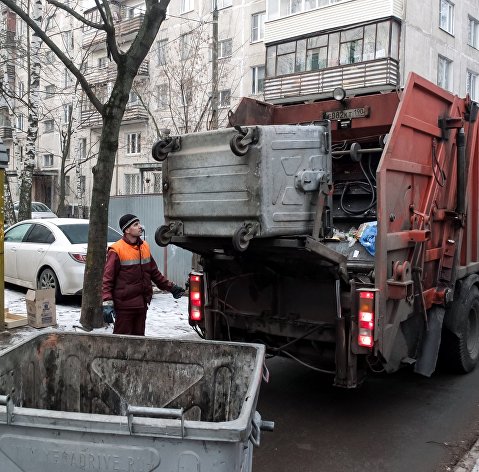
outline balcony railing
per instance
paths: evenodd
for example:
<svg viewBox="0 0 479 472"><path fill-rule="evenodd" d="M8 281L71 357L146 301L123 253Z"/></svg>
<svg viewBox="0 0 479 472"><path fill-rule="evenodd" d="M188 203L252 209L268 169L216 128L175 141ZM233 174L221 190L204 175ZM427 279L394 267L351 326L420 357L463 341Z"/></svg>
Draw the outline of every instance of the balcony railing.
<svg viewBox="0 0 479 472"><path fill-rule="evenodd" d="M369 92L396 88L399 84L399 66L397 61L391 58L386 58L346 65L309 72L305 72L272 78L265 78L264 87L265 102L283 103L305 99L316 99L329 97L335 87L342 87L349 93Z"/></svg>
<svg viewBox="0 0 479 472"><path fill-rule="evenodd" d="M94 84L98 84L110 82L116 79L117 73L117 67L115 63L110 62L107 67L103 68L92 68L87 72L86 77L89 83ZM149 61L145 60L140 66L137 77L147 77L149 74Z"/></svg>
<svg viewBox="0 0 479 472"><path fill-rule="evenodd" d="M141 104L132 104L127 106L122 122L135 122L144 121L148 120L148 113L145 109ZM102 120L101 116L95 109L88 107L82 107L81 114L81 124L83 128L92 127L98 127L102 125Z"/></svg>
<svg viewBox="0 0 479 472"><path fill-rule="evenodd" d="M13 135L13 132L12 127L8 126L0 126L0 139L12 139Z"/></svg>
<svg viewBox="0 0 479 472"><path fill-rule="evenodd" d="M133 18L120 20L115 26L116 35L118 43L131 41L136 33L137 33L143 21L144 15L142 14ZM102 43L106 46L106 33L107 32L95 29L84 31L83 40L83 48L89 48L95 45Z"/></svg>

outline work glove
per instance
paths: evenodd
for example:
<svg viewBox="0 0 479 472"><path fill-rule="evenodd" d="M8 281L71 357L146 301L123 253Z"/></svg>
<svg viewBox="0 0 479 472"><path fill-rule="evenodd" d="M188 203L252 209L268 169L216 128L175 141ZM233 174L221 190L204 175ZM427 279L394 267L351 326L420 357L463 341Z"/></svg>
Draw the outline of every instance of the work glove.
<svg viewBox="0 0 479 472"><path fill-rule="evenodd" d="M182 297L182 296L185 292L185 289L177 285L173 285L172 289L171 287L171 292L173 296L174 299L178 299Z"/></svg>
<svg viewBox="0 0 479 472"><path fill-rule="evenodd" d="M102 310L104 322L109 324L114 322L116 314L114 309L114 305L112 300L108 300L103 302L102 306Z"/></svg>

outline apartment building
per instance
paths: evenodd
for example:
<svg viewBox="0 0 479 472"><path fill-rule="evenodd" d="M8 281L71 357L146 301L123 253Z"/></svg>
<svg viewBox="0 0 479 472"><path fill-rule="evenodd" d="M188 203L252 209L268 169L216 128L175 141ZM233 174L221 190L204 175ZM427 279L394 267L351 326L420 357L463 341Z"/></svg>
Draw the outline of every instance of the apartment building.
<svg viewBox="0 0 479 472"><path fill-rule="evenodd" d="M268 102L284 103L301 100L315 100L329 96L335 87L341 86L351 95L398 88L403 86L409 72L416 72L446 89L464 97L468 92L474 100L479 100L479 85L477 78L479 63L478 37L479 31L479 3L473 0L456 2L449 0L332 0L267 0L267 17L265 25L266 62L265 97Z"/></svg>
<svg viewBox="0 0 479 472"><path fill-rule="evenodd" d="M151 146L166 128L173 134L209 129L217 122L220 127L228 124L228 112L244 96L284 104L328 98L335 87L342 86L350 95L401 89L409 72L414 71L453 92L479 101L479 5L476 0L311 0L176 0L171 2L167 15L154 44L135 81L122 125L111 194L120 195L161 192L161 164L153 160L150 152ZM62 174L69 189L64 198L72 213L88 215L92 182L92 172L101 132L101 120L67 70L46 50L42 50L42 73L40 85L41 113L33 191L34 198L56 207ZM46 25L57 42L81 68L99 97L106 101L116 74L115 64L109 59L103 33L86 27L58 10L54 12ZM0 101L0 134L10 152L11 161L9 174L12 192L18 191L15 168L24 149L27 111L19 101L8 103ZM111 1L120 48L127 48L137 32L144 14L144 6L140 0ZM20 59L21 43L26 37L24 25L4 10L2 28L14 39L10 53L17 69L7 75L16 77L11 86L26 91L26 77ZM218 83L218 118L213 117L211 97L214 83ZM97 10L84 6L80 9L89 20L99 21ZM65 157L65 136L72 136L69 151ZM62 164L70 171L62 173Z"/></svg>

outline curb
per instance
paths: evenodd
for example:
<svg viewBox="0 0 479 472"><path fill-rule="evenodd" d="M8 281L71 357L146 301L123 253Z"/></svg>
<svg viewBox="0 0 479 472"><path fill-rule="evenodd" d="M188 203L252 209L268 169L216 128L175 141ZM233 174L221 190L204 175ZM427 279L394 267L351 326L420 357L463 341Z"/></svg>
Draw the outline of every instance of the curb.
<svg viewBox="0 0 479 472"><path fill-rule="evenodd" d="M454 472L479 472L479 439L472 447L459 461L454 468Z"/></svg>

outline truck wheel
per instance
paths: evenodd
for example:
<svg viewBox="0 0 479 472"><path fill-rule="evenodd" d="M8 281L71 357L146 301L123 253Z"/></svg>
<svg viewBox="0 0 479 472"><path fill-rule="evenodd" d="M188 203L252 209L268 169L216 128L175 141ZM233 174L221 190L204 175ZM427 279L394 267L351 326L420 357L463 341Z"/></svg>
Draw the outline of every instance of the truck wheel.
<svg viewBox="0 0 479 472"><path fill-rule="evenodd" d="M166 225L163 225L158 228L157 229L155 233L155 241L158 246L164 247L168 245L171 241L171 236L172 235L168 234L170 230L170 227Z"/></svg>
<svg viewBox="0 0 479 472"><path fill-rule="evenodd" d="M249 244L249 239L244 238L248 234L248 230L246 227L242 226L236 230L233 235L232 240L233 247L239 252L243 252L248 248Z"/></svg>
<svg viewBox="0 0 479 472"><path fill-rule="evenodd" d="M447 327L447 323L443 330L443 334L441 350L441 359L445 365L455 372L462 373L467 373L473 370L478 362L479 354L479 290L476 286L472 286L469 290L461 290L460 294L448 311L448 315L454 318L456 327L454 331Z"/></svg>

